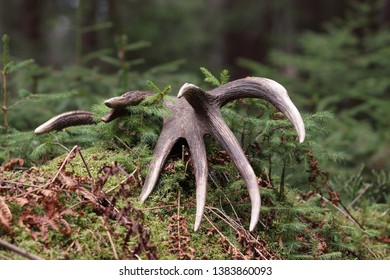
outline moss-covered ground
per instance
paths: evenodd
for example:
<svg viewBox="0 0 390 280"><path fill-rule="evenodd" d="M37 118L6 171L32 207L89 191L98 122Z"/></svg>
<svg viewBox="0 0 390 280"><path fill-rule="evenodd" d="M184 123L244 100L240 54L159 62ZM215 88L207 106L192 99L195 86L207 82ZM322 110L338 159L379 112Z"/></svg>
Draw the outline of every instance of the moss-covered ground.
<svg viewBox="0 0 390 280"><path fill-rule="evenodd" d="M41 166L18 171L12 170L21 163L16 161L4 167L1 174L0 229L0 239L41 258L48 259L347 259L389 259L389 222L386 204L370 208L370 213L357 210L347 215L337 204L333 204L321 193L302 193L291 187L286 187L284 197L280 198L278 191L265 181L260 180L263 204L260 223L253 233L247 231L250 213L250 204L245 187L229 162L220 158L212 159L206 211L199 230L194 232L193 227L195 215L195 187L189 155L172 158L165 167L157 187L145 203L141 204L139 200L143 180L147 171L147 162L140 164L136 160L136 151L122 151L99 148L75 149ZM27 256L8 249L0 248L0 259L23 259ZM231 174L218 173L218 169L231 170Z"/></svg>

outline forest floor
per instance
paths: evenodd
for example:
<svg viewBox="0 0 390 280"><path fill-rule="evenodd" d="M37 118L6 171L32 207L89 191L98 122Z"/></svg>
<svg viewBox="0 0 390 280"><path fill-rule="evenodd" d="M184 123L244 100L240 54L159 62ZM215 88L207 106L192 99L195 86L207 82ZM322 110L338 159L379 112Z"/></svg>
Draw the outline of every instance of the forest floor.
<svg viewBox="0 0 390 280"><path fill-rule="evenodd" d="M138 167L128 172L118 161L116 152L93 148L83 151L76 145L69 153L55 159L40 167L34 167L20 171L13 171L23 167L23 159L14 159L1 166L0 189L0 259L157 259L274 259L295 258L288 254L289 246L301 246L301 258L320 259L324 258L359 259L389 259L389 248L390 238L383 234L389 228L376 228L375 232L367 235L355 232L357 225L349 220L337 206L322 200L324 216L336 212L339 217L332 220L343 221L339 228L354 228L356 242L364 241L359 248L354 248L348 240L352 237L342 232L338 235L325 236L324 231L320 234L311 227L325 227L306 216L304 230L307 235L292 232L292 244L283 233L283 229L271 225L268 230L249 232L238 214L234 218L215 203L207 205L200 229L195 233L192 228L195 218L195 199L193 193L187 194L186 190L169 193L172 198L168 201L160 198L158 193L144 204L140 204L138 197L142 186L142 175ZM388 224L385 211L379 208L375 215L375 222L368 226L373 230L380 225ZM262 226L267 225L267 219L278 219L278 214L267 215L266 209ZM293 193L296 204L306 204L305 200ZM332 243L345 242L345 248L334 249ZM165 172L174 172L174 166L167 165ZM334 240L342 237L346 240Z"/></svg>

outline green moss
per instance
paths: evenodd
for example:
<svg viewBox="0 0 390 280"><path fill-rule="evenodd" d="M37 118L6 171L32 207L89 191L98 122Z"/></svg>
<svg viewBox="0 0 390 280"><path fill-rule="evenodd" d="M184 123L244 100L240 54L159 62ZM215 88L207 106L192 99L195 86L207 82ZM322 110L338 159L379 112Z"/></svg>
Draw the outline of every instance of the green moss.
<svg viewBox="0 0 390 280"><path fill-rule="evenodd" d="M66 183L63 187L65 192L59 194L55 206L57 212L72 208L72 212L62 217L69 226L71 233L66 233L61 230L61 222L56 228L49 226L46 236L34 227L26 228L19 221L26 207L14 202L8 204L13 214L12 238L5 238L10 242L44 258L51 259L113 259L116 251L118 258L129 257L129 250L138 244L139 240L147 237L146 232L150 233L150 244L160 259L176 259L180 257L171 249L177 247L174 235L178 224L174 217L180 214L180 235L186 238L182 258L209 259L225 259L242 258L242 254L249 258L256 258L256 250L262 250L270 257L288 259L390 259L386 239L390 231L386 213L389 207L379 204L366 205L362 208L351 209L351 213L366 229L360 229L358 225L352 222L332 204L324 202L316 192L304 193L296 188L301 186L302 180L298 180L295 186L289 186L290 180L286 180L283 194L281 194L276 182L281 181L275 170L272 183L267 178L270 170L258 168L261 180L262 206L260 223L251 235L241 228L248 228L250 214L250 202L246 188L233 164L221 154L213 142L208 148L210 165L209 184L205 215L198 231L193 231L196 210L195 191L195 182L191 164L174 157L169 160L154 191L143 205L139 200L143 180L148 170L151 150L147 145L139 144L132 147L111 148L100 146L81 149L83 160L78 152L64 168L68 177L79 181L80 187L91 190L88 169L95 181L103 175L102 167L121 167L126 174L134 173L134 178L124 185L122 190L120 182L124 182L126 176L120 172L109 177L103 188L109 198L115 197L115 206L118 211L129 210L126 215L127 219L136 221L141 227L141 231L136 231L126 240L126 233L130 230L113 218L108 219L101 210L95 209L94 205L82 200L79 193L66 191ZM42 185L52 179L68 154L64 154L38 167L38 171L14 172L4 172L3 176L14 181L22 180L26 184ZM33 214L44 217L48 215L47 205L38 205L33 207ZM11 252L0 249L0 254L6 258L17 259L22 258ZM137 257L145 259L149 256L142 251ZM140 211L144 217L139 217L132 211ZM307 181L304 189L310 188ZM321 189L319 181L316 188ZM254 240L264 242L258 244ZM254 239L248 239L252 235Z"/></svg>

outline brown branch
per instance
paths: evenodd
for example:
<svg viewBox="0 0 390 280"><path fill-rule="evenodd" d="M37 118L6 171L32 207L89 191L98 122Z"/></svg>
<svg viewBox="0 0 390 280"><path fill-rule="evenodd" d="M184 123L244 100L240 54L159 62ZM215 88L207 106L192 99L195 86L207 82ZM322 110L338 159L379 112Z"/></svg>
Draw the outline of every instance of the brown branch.
<svg viewBox="0 0 390 280"><path fill-rule="evenodd" d="M21 186L30 187L39 187L39 185L35 185L23 183L15 181L4 180L0 180L0 183L3 183L16 186L17 187ZM0 189L9 189L13 187L1 186L0 185Z"/></svg>
<svg viewBox="0 0 390 280"><path fill-rule="evenodd" d="M0 239L0 247L2 247L10 251L12 251L22 256L32 260L41 260L43 259L27 251L26 250L16 246L9 243L4 240Z"/></svg>

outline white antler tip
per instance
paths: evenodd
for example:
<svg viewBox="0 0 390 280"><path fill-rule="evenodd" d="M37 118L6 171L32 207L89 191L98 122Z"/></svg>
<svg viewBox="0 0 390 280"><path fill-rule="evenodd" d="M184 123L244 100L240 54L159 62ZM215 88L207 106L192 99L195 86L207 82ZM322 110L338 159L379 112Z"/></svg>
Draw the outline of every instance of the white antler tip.
<svg viewBox="0 0 390 280"><path fill-rule="evenodd" d="M193 84L189 83L185 83L180 89L177 96L178 98L182 97L185 93L186 92L190 89L199 89L199 87Z"/></svg>

